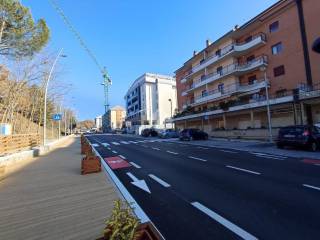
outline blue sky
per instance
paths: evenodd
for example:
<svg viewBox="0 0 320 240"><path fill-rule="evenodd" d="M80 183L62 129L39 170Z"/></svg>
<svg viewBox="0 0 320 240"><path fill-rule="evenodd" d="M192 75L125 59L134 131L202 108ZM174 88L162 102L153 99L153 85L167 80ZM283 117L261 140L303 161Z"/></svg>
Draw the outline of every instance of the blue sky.
<svg viewBox="0 0 320 240"><path fill-rule="evenodd" d="M254 0L226 0L222 1L204 0L95 0L89 1L57 0L60 6L97 57L102 66L106 66L113 81L110 92L110 105L124 105L123 98L128 88L133 81L145 72L173 75L175 70L181 66L192 54L193 50L202 50L206 39L214 40L233 28L236 24L241 25L277 1L273 0L258 1ZM80 120L92 119L96 116L103 114L104 108L103 88L100 84L102 78L97 68L81 47L75 38L63 23L61 19L51 6L47 0L22 0L23 4L30 7L35 18L45 18L51 30L51 38L48 48L52 51L58 51L62 46L68 57L59 61L66 71L61 77L67 82L74 86L69 98L67 104L75 108Z"/></svg>

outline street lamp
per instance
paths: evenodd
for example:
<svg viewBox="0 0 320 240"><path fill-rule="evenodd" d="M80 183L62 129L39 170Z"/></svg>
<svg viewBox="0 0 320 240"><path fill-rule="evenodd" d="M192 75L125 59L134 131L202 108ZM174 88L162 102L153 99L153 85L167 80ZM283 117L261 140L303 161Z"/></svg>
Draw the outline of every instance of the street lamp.
<svg viewBox="0 0 320 240"><path fill-rule="evenodd" d="M44 121L43 126L43 146L47 145L46 144L46 130L47 112L47 95L49 82L54 69L59 57L67 57L64 55L62 55L63 47L59 52L53 63L48 76L47 80L45 84L45 88L44 105L44 113L43 117Z"/></svg>
<svg viewBox="0 0 320 240"><path fill-rule="evenodd" d="M269 141L271 142L273 141L272 132L271 114L270 109L270 102L268 89L269 83L267 79L266 71L266 67L262 67L261 70L264 71L265 88L266 97L267 105L267 111L268 123L269 137Z"/></svg>

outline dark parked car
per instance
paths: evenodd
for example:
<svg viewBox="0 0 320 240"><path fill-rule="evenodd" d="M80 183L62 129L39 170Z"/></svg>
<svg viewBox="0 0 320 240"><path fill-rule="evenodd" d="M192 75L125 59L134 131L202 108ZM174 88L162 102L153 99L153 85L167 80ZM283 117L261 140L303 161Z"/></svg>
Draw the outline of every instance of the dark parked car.
<svg viewBox="0 0 320 240"><path fill-rule="evenodd" d="M306 148L312 151L315 151L320 148L320 128L316 127L317 126L297 125L299 126L294 126L284 127L279 130L278 138L277 140L277 144L278 148L282 148L285 146L301 147Z"/></svg>
<svg viewBox="0 0 320 240"><path fill-rule="evenodd" d="M150 128L148 128L144 129L141 133L141 136L145 137L149 137L150 136L154 137L158 136L158 132L154 129Z"/></svg>
<svg viewBox="0 0 320 240"><path fill-rule="evenodd" d="M162 138L177 138L179 137L179 133L173 129L165 129L167 130L163 130L159 132L159 137Z"/></svg>
<svg viewBox="0 0 320 240"><path fill-rule="evenodd" d="M185 129L180 132L179 137L180 140L207 140L208 138L208 134L203 131L202 131L198 129Z"/></svg>

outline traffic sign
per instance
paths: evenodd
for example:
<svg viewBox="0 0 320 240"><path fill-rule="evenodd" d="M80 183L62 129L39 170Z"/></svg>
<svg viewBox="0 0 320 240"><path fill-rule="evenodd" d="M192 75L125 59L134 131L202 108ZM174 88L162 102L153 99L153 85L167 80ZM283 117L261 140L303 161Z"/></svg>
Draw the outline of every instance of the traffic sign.
<svg viewBox="0 0 320 240"><path fill-rule="evenodd" d="M54 114L52 117L53 120L56 121L60 121L62 118L62 114Z"/></svg>

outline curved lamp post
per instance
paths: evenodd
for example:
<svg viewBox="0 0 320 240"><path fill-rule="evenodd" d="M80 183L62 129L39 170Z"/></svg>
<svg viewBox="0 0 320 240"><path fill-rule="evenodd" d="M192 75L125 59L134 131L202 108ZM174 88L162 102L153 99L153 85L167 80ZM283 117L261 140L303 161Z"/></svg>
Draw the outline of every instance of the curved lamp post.
<svg viewBox="0 0 320 240"><path fill-rule="evenodd" d="M46 144L46 131L47 113L47 95L49 82L54 69L59 57L61 56L65 57L66 56L62 55L63 47L59 52L54 61L50 70L45 86L44 106L44 113L43 117L44 121L43 126L43 146L47 145Z"/></svg>

